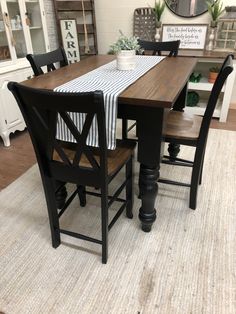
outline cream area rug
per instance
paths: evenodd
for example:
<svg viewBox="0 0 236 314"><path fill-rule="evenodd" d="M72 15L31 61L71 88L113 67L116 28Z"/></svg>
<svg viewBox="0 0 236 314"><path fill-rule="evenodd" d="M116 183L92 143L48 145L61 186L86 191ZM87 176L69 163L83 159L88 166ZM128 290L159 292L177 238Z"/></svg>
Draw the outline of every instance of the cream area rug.
<svg viewBox="0 0 236 314"><path fill-rule="evenodd" d="M6 314L47 313L114 314L149 314L153 313L164 314L197 314L201 313L218 314L236 314L236 172L236 132L217 130L210 130L209 139L206 153L203 182L198 195L198 205L195 211L188 208L189 189L160 184L159 195L156 203L157 218L150 233L141 232L138 216L140 202L137 197L138 164L135 173L136 179L134 213L134 220L129 220L123 214L109 233L109 256L107 265L101 264L100 246L80 240L62 236L63 243L56 249L52 249L45 201L37 166L33 167L0 193L0 310ZM82 231L92 236L100 233L99 200L88 196L87 208L80 208L76 199L63 217L62 224L74 231ZM161 167L162 175L176 177L186 182L189 177L189 170L184 168ZM193 153L191 148L181 150L181 156L188 157Z"/></svg>

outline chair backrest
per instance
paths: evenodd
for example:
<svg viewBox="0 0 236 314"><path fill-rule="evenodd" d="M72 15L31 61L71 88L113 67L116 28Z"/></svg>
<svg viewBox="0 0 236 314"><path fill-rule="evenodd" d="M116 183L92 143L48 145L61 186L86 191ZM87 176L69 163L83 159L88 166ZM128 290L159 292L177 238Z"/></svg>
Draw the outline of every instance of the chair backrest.
<svg viewBox="0 0 236 314"><path fill-rule="evenodd" d="M210 95L204 115L202 122L199 138L200 141L204 141L207 136L210 125L211 120L220 94L222 88L226 80L229 75L233 70L233 62L234 56L230 54L226 58L223 63L219 73L211 91Z"/></svg>
<svg viewBox="0 0 236 314"><path fill-rule="evenodd" d="M144 51L144 55L147 51L151 51L152 53L152 55L161 55L163 51L164 52L169 52L169 55L167 56L177 56L180 43L180 40L173 41L159 42L146 41L142 40L138 40L139 44Z"/></svg>
<svg viewBox="0 0 236 314"><path fill-rule="evenodd" d="M15 82L9 82L8 87L15 97L25 120L33 144L43 181L45 178L50 177L63 182L68 182L91 186L100 186L102 183L102 177L106 177L107 173L107 153L105 125L105 117L103 93L99 91L84 93L60 93L51 91L36 89L24 86ZM75 141L71 158L68 158L63 142L57 140L57 125L58 119L62 119L73 136ZM86 145L86 141L93 119L97 120L98 136L99 148L92 148ZM84 122L82 131L80 132L71 117L75 113L84 113L86 117ZM86 160L88 166L84 166L83 161ZM94 150L96 150L96 160L94 156Z"/></svg>
<svg viewBox="0 0 236 314"><path fill-rule="evenodd" d="M26 57L27 59L30 63L33 70L35 76L39 75L44 74L42 67L47 66L47 72L52 71L56 69L55 65L54 64L59 62L61 67L68 65L68 61L63 47L59 47L59 48L53 51L47 53L35 55L29 53Z"/></svg>

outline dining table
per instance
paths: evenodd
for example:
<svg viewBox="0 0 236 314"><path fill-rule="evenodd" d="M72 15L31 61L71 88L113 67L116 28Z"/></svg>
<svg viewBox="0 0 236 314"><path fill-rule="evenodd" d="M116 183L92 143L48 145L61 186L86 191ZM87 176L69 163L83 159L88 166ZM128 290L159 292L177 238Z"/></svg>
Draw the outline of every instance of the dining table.
<svg viewBox="0 0 236 314"><path fill-rule="evenodd" d="M143 231L147 232L151 231L153 223L156 219L156 213L155 204L158 193L158 181L160 173L160 164L164 146L163 137L163 130L169 110L177 110L182 111L185 105L189 78L197 62L197 58L181 57L167 57L157 64L119 94L118 101L117 118L123 118L136 121L137 129L137 159L140 164L139 173L139 197L140 201L139 218L141 222L141 227ZM21 84L34 88L51 90L104 65L115 59L115 55L95 55L85 58L80 61L22 82Z"/></svg>

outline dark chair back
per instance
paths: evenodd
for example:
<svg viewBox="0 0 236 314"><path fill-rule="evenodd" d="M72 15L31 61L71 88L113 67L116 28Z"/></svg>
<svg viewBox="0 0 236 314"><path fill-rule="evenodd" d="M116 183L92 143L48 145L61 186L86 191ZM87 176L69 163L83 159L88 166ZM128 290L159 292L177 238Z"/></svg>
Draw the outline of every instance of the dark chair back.
<svg viewBox="0 0 236 314"><path fill-rule="evenodd" d="M68 65L68 61L63 47L61 47L53 51L47 53L35 55L29 53L26 57L30 63L33 70L35 76L39 75L44 74L42 67L47 66L47 72L52 71L56 69L55 65L54 64L59 62L61 67Z"/></svg>
<svg viewBox="0 0 236 314"><path fill-rule="evenodd" d="M167 56L177 56L180 43L180 40L173 41L159 42L146 41L142 40L138 40L139 44L144 51L143 55L144 54L148 51L152 51L152 55L161 55L163 51L164 52L169 52L169 55Z"/></svg>
<svg viewBox="0 0 236 314"><path fill-rule="evenodd" d="M229 75L233 70L233 61L232 61L234 57L233 55L228 55L223 63L219 73L215 82L212 89L205 112L202 122L199 138L199 141L205 141L207 136L210 125L211 120L217 103L218 98L220 94L222 88L226 80Z"/></svg>
<svg viewBox="0 0 236 314"><path fill-rule="evenodd" d="M80 177L82 185L95 186L100 187L102 183L102 177L106 177L107 171L107 153L103 93L100 91L85 93L60 93L49 91L30 88L11 81L8 86L14 95L17 101L25 120L35 151L43 181L48 177L53 178L62 182L68 182L80 184ZM68 158L64 150L64 143L56 139L58 118L62 119L73 136L75 140L72 157ZM97 158L94 157L94 148L86 146L86 141L93 119L97 120L99 147L95 149ZM69 113L84 113L86 116L82 131L79 132ZM80 163L85 157L89 164L89 168Z"/></svg>

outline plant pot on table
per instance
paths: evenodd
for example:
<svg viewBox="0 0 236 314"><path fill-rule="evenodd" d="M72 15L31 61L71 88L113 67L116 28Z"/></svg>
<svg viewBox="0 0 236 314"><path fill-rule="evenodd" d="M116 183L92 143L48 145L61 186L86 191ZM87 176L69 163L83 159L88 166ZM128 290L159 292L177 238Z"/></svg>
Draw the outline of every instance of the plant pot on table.
<svg viewBox="0 0 236 314"><path fill-rule="evenodd" d="M122 50L118 53L117 54L117 69L120 70L131 70L135 69L136 63L136 51L134 50Z"/></svg>

